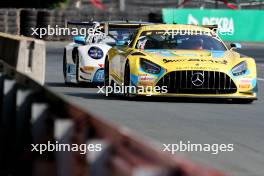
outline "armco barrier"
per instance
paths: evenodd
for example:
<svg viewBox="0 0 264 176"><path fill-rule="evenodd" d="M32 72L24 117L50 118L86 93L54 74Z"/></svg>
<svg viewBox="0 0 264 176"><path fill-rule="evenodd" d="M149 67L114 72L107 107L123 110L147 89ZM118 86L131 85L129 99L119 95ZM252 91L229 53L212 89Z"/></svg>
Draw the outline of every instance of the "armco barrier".
<svg viewBox="0 0 264 176"><path fill-rule="evenodd" d="M178 157L174 157L153 147L148 143L141 140L125 128L117 128L101 120L73 105L36 82L25 75L18 72L12 67L0 60L0 139L1 143L0 148L0 175L16 175L51 176L55 175L62 176L147 176L224 176L217 171L204 168ZM84 155L78 152L52 151L41 153L32 150L31 144L43 144L49 142L60 144L102 144L102 150L94 152L89 152Z"/></svg>
<svg viewBox="0 0 264 176"><path fill-rule="evenodd" d="M0 33L0 59L3 60L9 64L14 67L19 71L26 74L27 75L38 82L43 85L45 80L45 67L46 51L45 42L40 40L36 40L31 38L18 36L2 33Z"/></svg>

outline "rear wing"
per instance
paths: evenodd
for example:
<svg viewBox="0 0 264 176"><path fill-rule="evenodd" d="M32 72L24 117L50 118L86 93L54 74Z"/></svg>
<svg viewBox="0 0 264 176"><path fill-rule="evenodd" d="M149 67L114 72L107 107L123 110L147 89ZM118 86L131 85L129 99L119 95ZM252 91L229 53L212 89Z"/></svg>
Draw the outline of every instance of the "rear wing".
<svg viewBox="0 0 264 176"><path fill-rule="evenodd" d="M144 26L148 25L153 24L153 23L137 21L104 21L100 22L94 21L83 22L73 21L67 21L66 23L66 27L69 27L69 25L83 26L90 27L94 27L100 25L102 28L104 32L108 33L109 29L115 28L113 29L120 28L118 29L125 28L136 29L142 26Z"/></svg>
<svg viewBox="0 0 264 176"><path fill-rule="evenodd" d="M67 23L66 21L66 26L68 29L70 25L75 26L88 28L92 28L94 30L90 30L88 31L93 31L93 33L87 33L85 37L86 37L86 42L89 43L95 42L101 40L105 38L109 35L109 31L115 29L136 29L142 26L153 24L153 23L144 22L130 21L132 22L124 21L105 21L101 22L93 21L84 22L68 21Z"/></svg>
<svg viewBox="0 0 264 176"><path fill-rule="evenodd" d="M131 21L131 22L126 21L128 22L122 21L112 21L108 22L103 22L100 24L104 24L104 30L107 35L110 29L129 29L127 28L132 29L136 29L141 27L144 26L153 24L154 23L142 22L135 22Z"/></svg>

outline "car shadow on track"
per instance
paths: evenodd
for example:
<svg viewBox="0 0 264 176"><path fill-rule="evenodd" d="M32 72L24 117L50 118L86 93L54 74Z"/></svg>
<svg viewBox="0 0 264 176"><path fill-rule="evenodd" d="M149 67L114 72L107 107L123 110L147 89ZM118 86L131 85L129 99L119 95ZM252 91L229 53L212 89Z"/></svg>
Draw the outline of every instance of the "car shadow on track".
<svg viewBox="0 0 264 176"><path fill-rule="evenodd" d="M91 92L83 93L74 93L70 92L72 93L64 93L65 95L77 97L82 98L91 99L95 99L100 100L98 99L105 100L123 100L128 101L129 99L125 97L116 95L112 96L105 96L104 94L96 93L89 93Z"/></svg>
<svg viewBox="0 0 264 176"><path fill-rule="evenodd" d="M86 83L78 83L80 84L69 83L65 84L64 82L46 82L45 85L49 87L72 87L87 88L96 88L97 86L101 86L104 84L100 84Z"/></svg>
<svg viewBox="0 0 264 176"><path fill-rule="evenodd" d="M74 93L70 92L72 93L65 93L65 95L88 99L107 100L127 101L140 102L155 102L174 103L195 103L214 104L246 104L248 103L243 103L238 101L234 102L229 99L221 99L195 98L189 98L169 97L148 97L144 96L136 97L130 97L130 98L119 95L105 96L104 94L92 93Z"/></svg>

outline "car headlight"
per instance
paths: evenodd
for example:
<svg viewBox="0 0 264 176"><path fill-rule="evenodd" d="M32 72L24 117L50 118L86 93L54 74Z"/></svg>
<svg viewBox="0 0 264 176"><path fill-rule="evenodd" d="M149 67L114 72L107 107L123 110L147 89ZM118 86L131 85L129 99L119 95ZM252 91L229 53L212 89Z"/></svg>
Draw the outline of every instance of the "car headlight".
<svg viewBox="0 0 264 176"><path fill-rule="evenodd" d="M155 74L156 74L160 73L161 69L161 67L154 63L145 59L141 58L140 61L140 65L143 70L148 73Z"/></svg>
<svg viewBox="0 0 264 176"><path fill-rule="evenodd" d="M232 72L234 76L237 76L245 74L245 73L247 70L247 64L244 60L243 62L241 62L232 68Z"/></svg>
<svg viewBox="0 0 264 176"><path fill-rule="evenodd" d="M97 47L90 47L89 51L88 49L88 54L91 58L96 59L101 59L103 57L103 53L102 49L101 49Z"/></svg>

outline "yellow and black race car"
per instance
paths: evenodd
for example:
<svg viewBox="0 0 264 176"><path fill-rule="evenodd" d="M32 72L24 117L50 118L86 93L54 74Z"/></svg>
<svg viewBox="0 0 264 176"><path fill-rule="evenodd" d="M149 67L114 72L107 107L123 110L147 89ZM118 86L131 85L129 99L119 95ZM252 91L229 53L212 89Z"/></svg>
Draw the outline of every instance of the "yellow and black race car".
<svg viewBox="0 0 264 176"><path fill-rule="evenodd" d="M254 59L235 52L234 49L242 47L237 43L232 43L229 49L210 26L181 25L179 24L157 24L141 27L131 36L129 45L113 47L108 51L105 62L105 86L112 86L116 85L124 88L122 93L126 96L140 95L188 97L223 98L237 100L248 103L257 99L257 84L256 65Z"/></svg>

